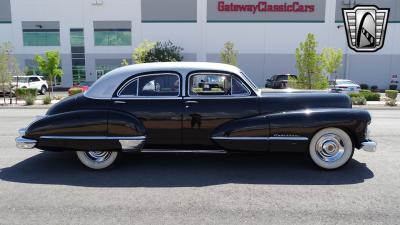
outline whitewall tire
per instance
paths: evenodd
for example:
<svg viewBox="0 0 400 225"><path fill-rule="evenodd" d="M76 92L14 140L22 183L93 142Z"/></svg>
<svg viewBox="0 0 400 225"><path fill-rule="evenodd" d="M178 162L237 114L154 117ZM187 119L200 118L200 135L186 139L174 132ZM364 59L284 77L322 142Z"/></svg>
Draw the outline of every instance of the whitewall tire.
<svg viewBox="0 0 400 225"><path fill-rule="evenodd" d="M309 147L309 153L311 158L316 165L324 169L336 169L344 165L352 158L354 150L353 144L351 139L348 134L344 131L340 129L336 128L325 128L316 133L311 140Z"/></svg>
<svg viewBox="0 0 400 225"><path fill-rule="evenodd" d="M91 169L98 170L104 169L109 167L116 161L118 154L118 152L114 151L109 151L111 152L105 151L77 151L77 155L82 164Z"/></svg>

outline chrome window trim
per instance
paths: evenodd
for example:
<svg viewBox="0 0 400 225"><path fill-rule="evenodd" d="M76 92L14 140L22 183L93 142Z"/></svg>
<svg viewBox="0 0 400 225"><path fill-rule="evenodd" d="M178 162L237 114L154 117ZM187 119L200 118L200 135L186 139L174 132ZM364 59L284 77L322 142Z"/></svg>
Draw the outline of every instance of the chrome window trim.
<svg viewBox="0 0 400 225"><path fill-rule="evenodd" d="M138 96L138 85L139 81L137 80L140 78L136 77L132 79L127 82L119 89L117 93L117 97L131 97ZM124 91L125 88L132 83L134 82L137 81L136 88L136 95L121 95L121 92Z"/></svg>
<svg viewBox="0 0 400 225"><path fill-rule="evenodd" d="M186 81L188 89L187 91L187 95L190 97L199 98L199 97L208 96L205 98L210 98L214 99L219 97L222 98L237 97L246 97L251 96L251 91L249 90L248 89L246 85L244 85L246 89L246 90L250 91L248 93L248 95L232 95L232 76L234 76L233 74L220 72L194 72L196 73L192 73L188 76L187 77ZM231 95L192 95L190 94L191 90L190 86L191 78L192 76L199 75L209 75L207 74L216 75L230 76L231 82ZM239 81L241 81L240 78ZM225 97L222 97L223 96Z"/></svg>
<svg viewBox="0 0 400 225"><path fill-rule="evenodd" d="M238 77L231 76L231 96L249 96L251 95L251 91L248 88L243 82L243 81L237 78ZM247 93L248 94L232 94L233 92L233 80L236 79L245 89Z"/></svg>
<svg viewBox="0 0 400 225"><path fill-rule="evenodd" d="M119 98L117 99L127 98L131 99L146 98L146 99L151 98L158 99L176 97L180 97L181 95L181 76L177 73L151 73L147 74L136 76L129 80L117 91L117 95L116 97L112 97L112 99ZM166 75L172 75L177 76L179 82L178 87L178 95L174 96L151 96L139 95L140 78L142 77L153 76L163 76ZM136 79L137 81L137 86L136 95L120 95L120 94L126 86L135 81Z"/></svg>
<svg viewBox="0 0 400 225"><path fill-rule="evenodd" d="M146 138L146 136L141 136L127 137L123 137L117 136L119 137L98 136L40 136L41 139L60 139L79 140L145 140Z"/></svg>
<svg viewBox="0 0 400 225"><path fill-rule="evenodd" d="M212 137L212 139L217 140L252 140L250 141L259 140L266 140L264 141L275 140L292 141L306 141L310 140L306 137L243 137L237 136L239 137Z"/></svg>
<svg viewBox="0 0 400 225"><path fill-rule="evenodd" d="M175 100L184 98L182 96L178 96L174 97L166 96L152 97L154 96L148 97L144 97L146 96L140 97L141 96L137 97L138 96L131 97L127 96L129 97L114 97L110 99L113 100L145 100L162 100L160 99L167 100Z"/></svg>

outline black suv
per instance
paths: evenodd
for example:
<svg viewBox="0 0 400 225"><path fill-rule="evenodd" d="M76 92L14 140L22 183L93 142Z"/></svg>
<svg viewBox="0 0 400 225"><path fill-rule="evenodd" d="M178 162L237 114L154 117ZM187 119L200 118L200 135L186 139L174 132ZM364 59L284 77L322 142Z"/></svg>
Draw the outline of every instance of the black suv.
<svg viewBox="0 0 400 225"><path fill-rule="evenodd" d="M279 75L274 75L269 79L266 80L265 88L272 88L283 89L288 87L288 82L289 76L294 79L297 79L297 77L296 75L286 74L283 74Z"/></svg>

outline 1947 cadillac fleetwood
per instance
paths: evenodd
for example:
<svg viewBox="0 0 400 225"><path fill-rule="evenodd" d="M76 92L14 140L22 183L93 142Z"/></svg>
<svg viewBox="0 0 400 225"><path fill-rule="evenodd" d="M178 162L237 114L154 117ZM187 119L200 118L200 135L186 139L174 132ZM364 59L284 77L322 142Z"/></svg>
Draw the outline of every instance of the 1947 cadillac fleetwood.
<svg viewBox="0 0 400 225"><path fill-rule="evenodd" d="M36 148L48 151L76 151L79 159L86 166L93 169L103 169L109 167L121 152L180 152L257 152L280 151L303 151L308 153L314 163L323 169L336 169L346 164L352 157L355 148L371 151L375 151L376 143L368 139L368 128L371 118L367 111L352 109L351 101L348 96L336 93L312 92L282 93L262 93L243 71L236 67L219 63L177 62L175 63L153 63L127 66L114 70L103 76L85 93L67 98L52 106L45 115L19 131L20 135L16 140L17 146L23 149Z"/></svg>

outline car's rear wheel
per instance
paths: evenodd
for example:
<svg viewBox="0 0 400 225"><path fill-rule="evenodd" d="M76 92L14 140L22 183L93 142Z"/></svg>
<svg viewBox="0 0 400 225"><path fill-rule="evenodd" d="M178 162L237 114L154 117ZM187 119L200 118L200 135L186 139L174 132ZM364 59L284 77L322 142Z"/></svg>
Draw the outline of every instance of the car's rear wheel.
<svg viewBox="0 0 400 225"><path fill-rule="evenodd" d="M45 95L47 91L47 90L46 86L43 85L40 90L40 93L43 95Z"/></svg>
<svg viewBox="0 0 400 225"><path fill-rule="evenodd" d="M118 154L118 152L114 151L79 151L78 150L77 155L82 164L91 169L98 170L104 169L109 167L116 161Z"/></svg>
<svg viewBox="0 0 400 225"><path fill-rule="evenodd" d="M346 132L340 129L336 128L325 128L316 133L313 137L310 143L309 148L309 153L311 158L316 165L324 169L336 169L344 165L352 158L354 151L352 140Z"/></svg>

